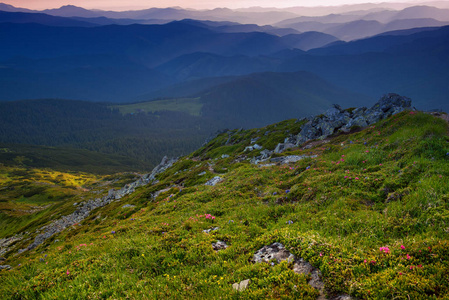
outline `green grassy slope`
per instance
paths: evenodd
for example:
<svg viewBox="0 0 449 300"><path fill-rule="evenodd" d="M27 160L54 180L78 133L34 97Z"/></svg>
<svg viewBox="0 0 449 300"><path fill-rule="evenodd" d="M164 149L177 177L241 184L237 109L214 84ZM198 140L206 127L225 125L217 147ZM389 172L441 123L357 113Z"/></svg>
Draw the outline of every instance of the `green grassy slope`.
<svg viewBox="0 0 449 300"><path fill-rule="evenodd" d="M130 104L123 104L119 105L111 106L112 109L117 109L123 114L130 114L142 112L151 112L151 113L163 111L176 111L188 113L192 116L200 116L202 105L198 98L177 98L175 99L157 100L146 102L142 102Z"/></svg>
<svg viewBox="0 0 449 300"><path fill-rule="evenodd" d="M9 256L4 264L10 264L14 269L0 271L0 295L5 299L249 299L316 299L319 293L307 284L307 276L293 273L291 264L253 264L251 260L255 251L274 242L281 242L294 254L303 258L321 270L329 296L346 293L361 299L446 299L449 295L449 148L448 125L444 120L424 113L404 112L358 132L336 136L327 141L316 142L309 150L291 149L282 155L318 155L285 165L251 165L247 159L259 153L243 152L253 138L259 137L258 143L266 148L273 147L287 135L298 131L300 124L292 120L257 129L224 133L191 155L183 158L161 175L157 184L140 188L133 194L96 211L78 226L63 232L32 251L16 256ZM251 278L248 288L242 292L233 292L232 283ZM224 241L230 246L216 253L210 245L218 240ZM223 181L212 187L203 184L213 176L221 176ZM216 226L220 228L207 234L202 231ZM123 208L123 204L134 204L135 208ZM156 190L162 192L154 197Z"/></svg>
<svg viewBox="0 0 449 300"><path fill-rule="evenodd" d="M0 143L0 165L11 166L18 166L32 168L48 168L59 171L69 171L88 172L96 174L109 174L119 172L144 171L150 169L151 164L139 160L134 158L120 155L108 154L81 149L58 147L51 147L31 145L9 144Z"/></svg>
<svg viewBox="0 0 449 300"><path fill-rule="evenodd" d="M88 199L94 199L109 189L119 187L138 178L134 173L123 173L112 175L97 175L80 172L62 172L49 169L42 169L19 166L0 166L0 238L8 237L25 232L33 232L51 221L71 213L77 208L73 205Z"/></svg>

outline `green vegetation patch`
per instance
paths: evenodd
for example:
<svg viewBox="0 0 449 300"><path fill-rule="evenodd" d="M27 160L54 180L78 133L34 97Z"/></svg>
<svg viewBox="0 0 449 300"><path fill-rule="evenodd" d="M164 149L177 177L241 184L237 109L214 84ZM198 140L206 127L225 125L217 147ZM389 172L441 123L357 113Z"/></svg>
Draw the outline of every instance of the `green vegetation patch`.
<svg viewBox="0 0 449 300"><path fill-rule="evenodd" d="M158 175L159 183L137 189L135 193L95 211L80 225L63 232L53 241L49 240L34 250L6 260L14 269L0 272L0 293L6 299L92 298L177 299L316 299L319 293L307 283L311 276L293 273L293 263L252 263L254 253L265 245L280 241L294 256L303 258L321 271L328 297L349 293L357 299L447 299L449 290L449 147L447 123L428 114L404 112L356 133L340 135L307 150L291 149L287 154L308 155L312 152L318 156L283 165L255 165L242 158L245 153L239 151L250 143L249 138L271 136L265 129L231 131L220 135L190 157L183 158L165 173ZM231 285L247 279L251 281L245 291L237 292ZM235 153L223 152L230 137L238 147ZM219 175L222 180L215 186L204 186L204 180ZM212 245L218 241L226 242L228 248L216 251ZM222 158L221 152L231 156ZM125 209L124 204L135 205Z"/></svg>
<svg viewBox="0 0 449 300"><path fill-rule="evenodd" d="M111 106L111 108L119 110L121 114L132 114L144 112L145 113L151 112L152 113L163 111L169 111L184 112L189 114L193 116L200 116L203 104L201 103L200 98L178 98L176 99L171 99L157 100L148 102L144 102L131 104L119 105Z"/></svg>

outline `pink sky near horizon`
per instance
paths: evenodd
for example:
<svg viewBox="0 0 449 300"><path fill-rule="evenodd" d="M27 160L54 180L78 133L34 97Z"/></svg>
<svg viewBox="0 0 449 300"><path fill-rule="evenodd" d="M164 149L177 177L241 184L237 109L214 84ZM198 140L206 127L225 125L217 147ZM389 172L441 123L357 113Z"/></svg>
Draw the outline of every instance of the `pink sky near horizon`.
<svg viewBox="0 0 449 300"><path fill-rule="evenodd" d="M266 7L278 7L280 8L298 6L328 6L349 4L370 3L393 2L397 3L410 2L424 2L413 0L382 0L378 1L360 0L130 0L126 1L120 0L5 0L1 2L18 7L38 10L54 8L58 8L64 5L74 5L89 9L118 10L124 10L139 9L155 7L168 7L179 6L184 8L205 9L209 9L219 7L238 8L253 7L257 6Z"/></svg>

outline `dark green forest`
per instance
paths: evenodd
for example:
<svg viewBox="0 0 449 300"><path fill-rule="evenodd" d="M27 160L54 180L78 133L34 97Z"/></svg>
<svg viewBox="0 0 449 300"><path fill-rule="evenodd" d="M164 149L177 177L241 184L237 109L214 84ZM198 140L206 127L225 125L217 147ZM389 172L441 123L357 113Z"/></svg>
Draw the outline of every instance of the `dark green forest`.
<svg viewBox="0 0 449 300"><path fill-rule="evenodd" d="M122 115L118 110L113 110L105 104L80 101L46 99L42 100L34 100L7 102L0 102L0 140L3 148L14 149L13 144L22 144L82 149L108 154L114 154L140 161L145 168L150 168L158 164L164 155L173 156L184 155L199 147L211 133L221 127L217 122L211 119L195 117L182 112L165 111L154 113L139 113Z"/></svg>

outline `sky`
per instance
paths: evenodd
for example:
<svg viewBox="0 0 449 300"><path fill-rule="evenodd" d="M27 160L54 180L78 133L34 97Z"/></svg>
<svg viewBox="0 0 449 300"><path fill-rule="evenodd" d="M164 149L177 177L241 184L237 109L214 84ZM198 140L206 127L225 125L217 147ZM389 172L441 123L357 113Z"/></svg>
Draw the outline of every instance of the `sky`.
<svg viewBox="0 0 449 300"><path fill-rule="evenodd" d="M379 1L359 0L4 0L0 0L1 2L18 7L40 10L50 8L57 8L64 5L73 5L83 7L89 9L118 10L139 9L155 7L168 7L179 6L184 8L205 9L209 9L218 7L239 8L259 6L264 7L277 7L281 8L285 7L302 6L328 6L345 4L391 2L419 2L412 0L383 0Z"/></svg>

